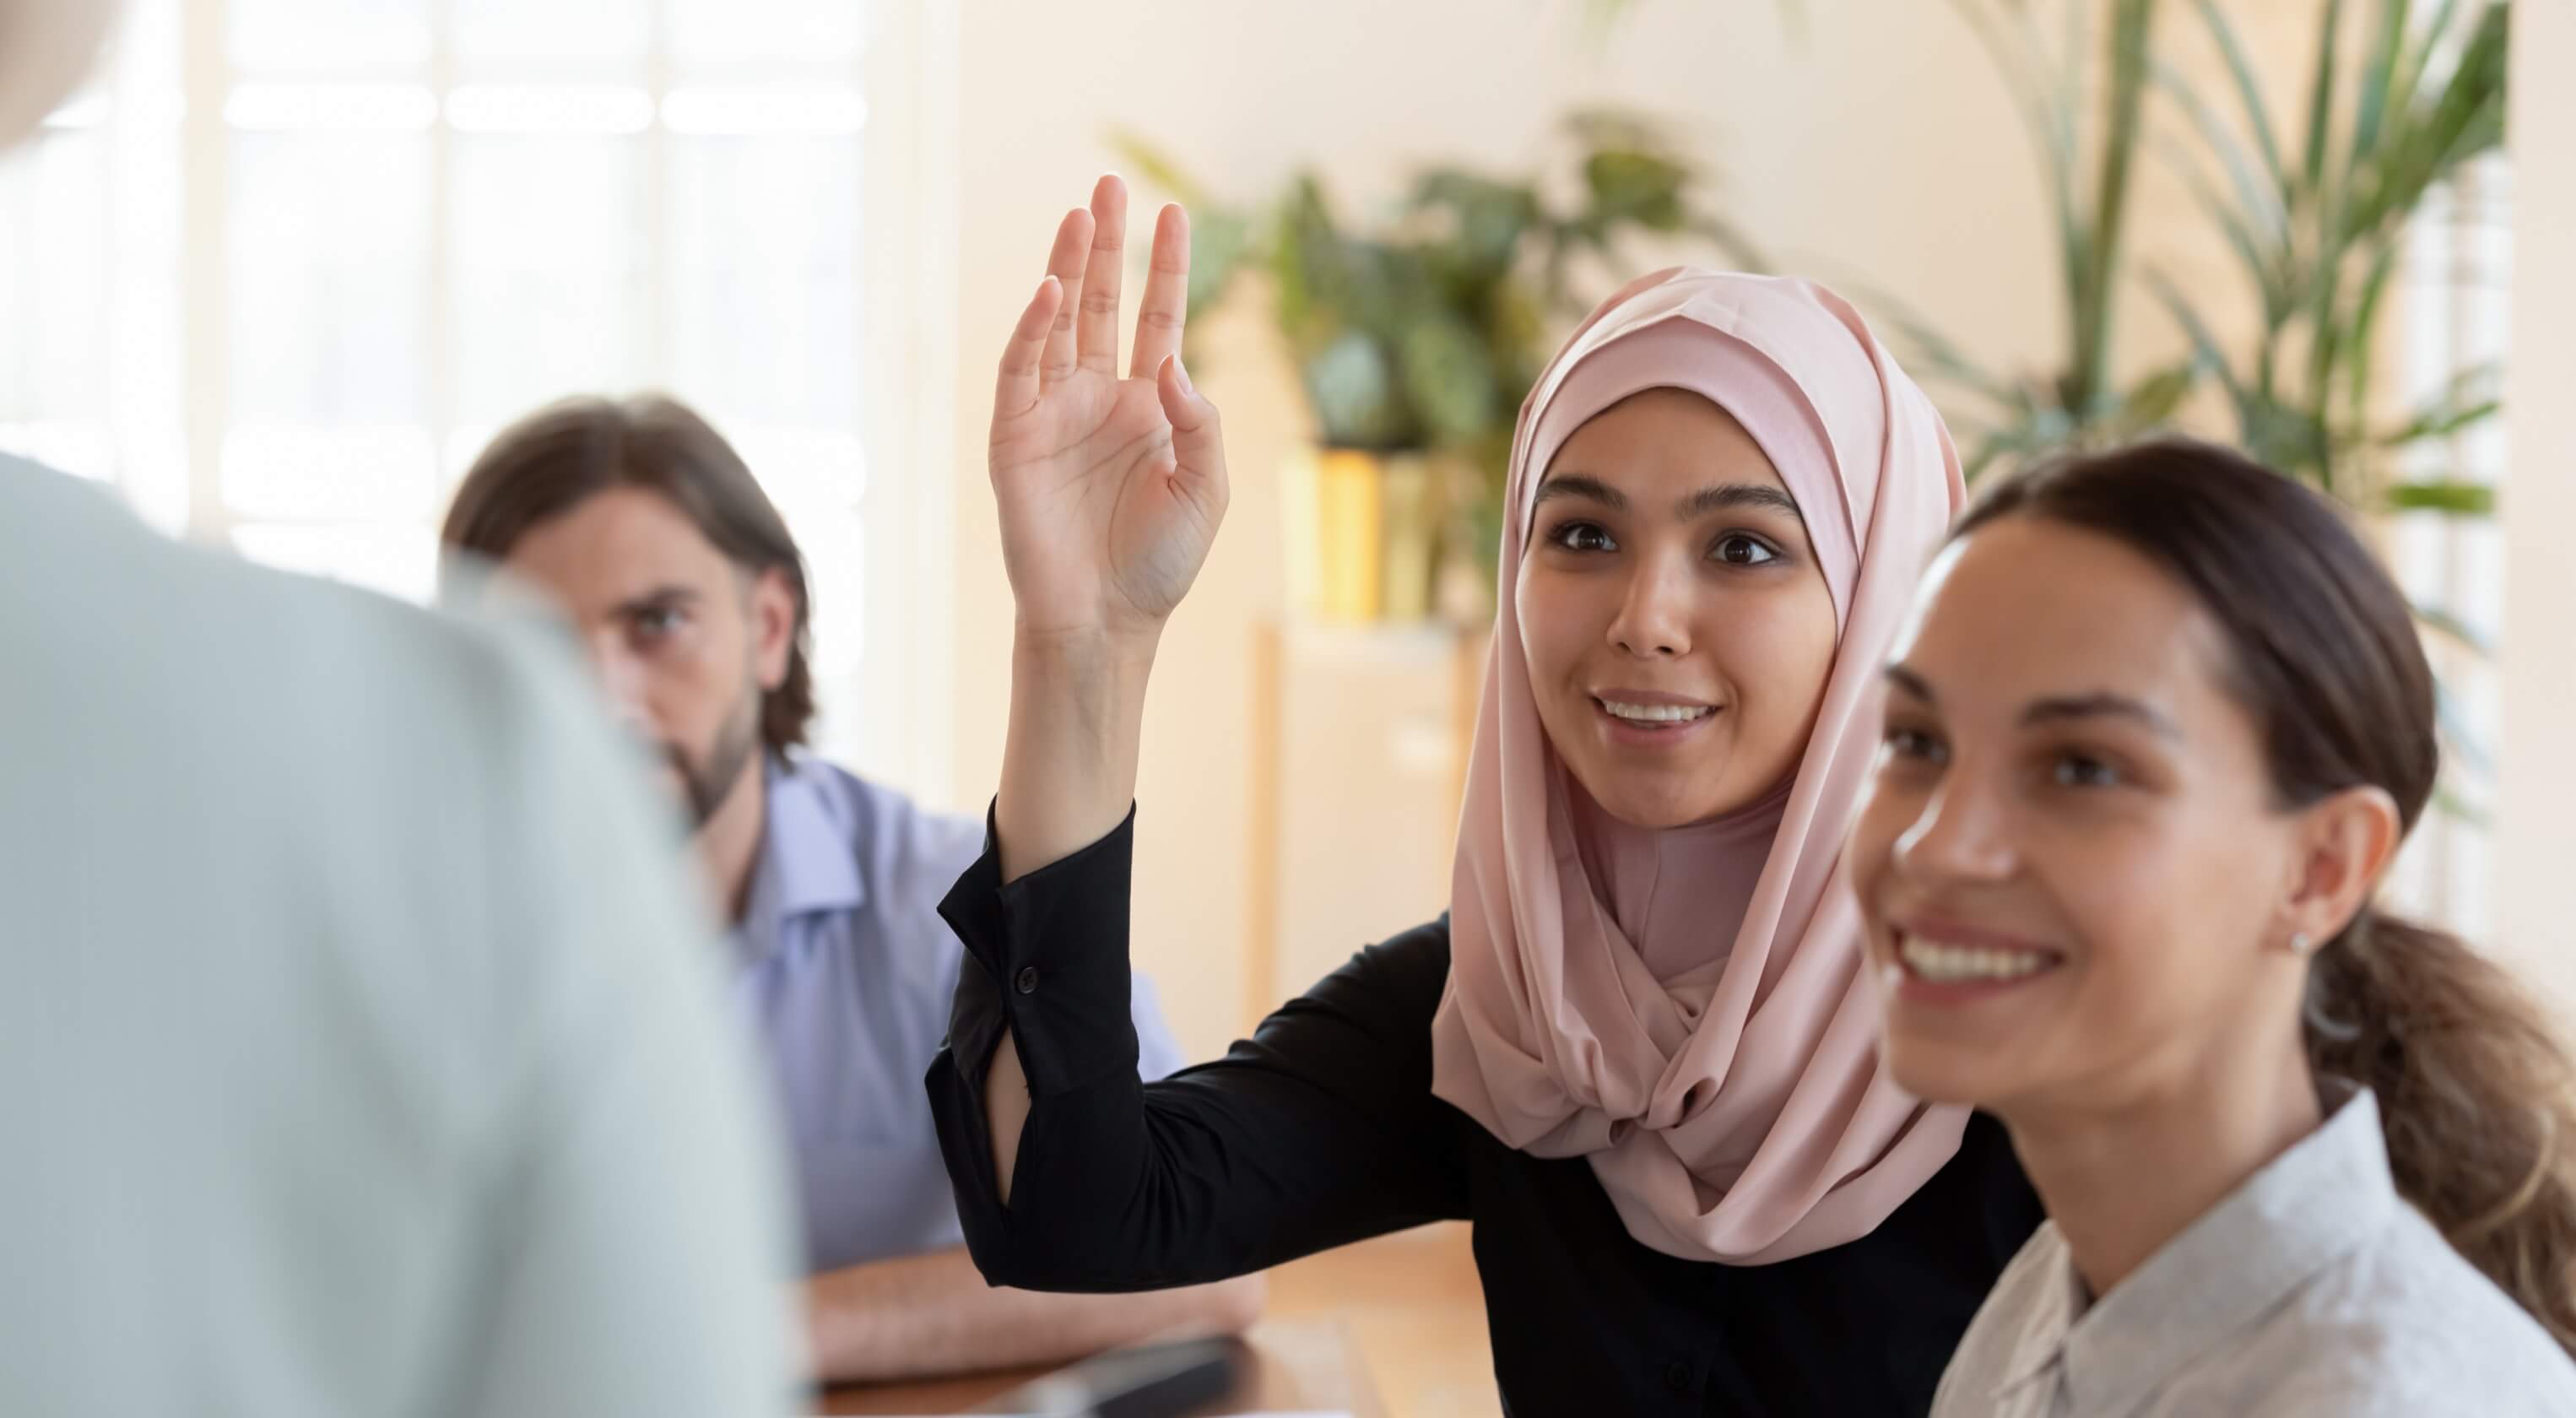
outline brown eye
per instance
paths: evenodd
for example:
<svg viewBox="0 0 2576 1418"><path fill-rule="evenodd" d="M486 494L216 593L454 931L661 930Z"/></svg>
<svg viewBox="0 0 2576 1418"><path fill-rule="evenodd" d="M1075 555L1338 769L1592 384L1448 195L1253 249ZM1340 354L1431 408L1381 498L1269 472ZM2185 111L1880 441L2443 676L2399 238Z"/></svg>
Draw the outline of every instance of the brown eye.
<svg viewBox="0 0 2576 1418"><path fill-rule="evenodd" d="M1776 552L1760 540L1745 534L1737 533L1722 537L1712 550L1712 557L1723 565L1749 567L1764 565L1779 559Z"/></svg>
<svg viewBox="0 0 2576 1418"><path fill-rule="evenodd" d="M2081 754L2068 754L2060 757L2053 763L2051 770L2052 781L2061 787L2082 788L2118 787L2124 780L2118 769L2100 759Z"/></svg>
<svg viewBox="0 0 2576 1418"><path fill-rule="evenodd" d="M1932 735L1918 729L1895 727L1887 730L1883 740L1886 751L1891 758L1915 761L1938 765L1946 761L1946 748Z"/></svg>
<svg viewBox="0 0 2576 1418"><path fill-rule="evenodd" d="M1616 544L1603 529L1596 525L1584 522L1570 522L1557 527L1547 539L1555 546L1576 552L1607 552L1617 550Z"/></svg>

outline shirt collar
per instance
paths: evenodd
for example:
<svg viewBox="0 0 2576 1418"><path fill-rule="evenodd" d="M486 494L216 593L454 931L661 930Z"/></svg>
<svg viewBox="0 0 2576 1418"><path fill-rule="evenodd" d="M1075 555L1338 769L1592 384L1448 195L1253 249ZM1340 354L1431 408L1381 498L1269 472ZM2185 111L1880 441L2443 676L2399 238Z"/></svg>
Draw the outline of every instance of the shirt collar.
<svg viewBox="0 0 2576 1418"><path fill-rule="evenodd" d="M2371 1092L2329 1079L2319 1091L2330 1112L2326 1121L2179 1234L2097 1302L2090 1303L2070 1255L2059 1249L2064 1284L2051 1289L2048 1314L2034 1317L2008 1368L2005 1388L2018 1387L2063 1358L2067 1389L2081 1412L2124 1413L2168 1385L2177 1372L2238 1334L2337 1260L2364 1245L2390 1221L2400 1203L2388 1166L2380 1115Z"/></svg>
<svg viewBox="0 0 2576 1418"><path fill-rule="evenodd" d="M735 933L744 964L766 958L775 945L782 922L805 915L858 910L865 902L866 892L848 830L835 820L816 782L792 764L770 756L764 771L765 802L763 835L743 918Z"/></svg>
<svg viewBox="0 0 2576 1418"><path fill-rule="evenodd" d="M2053 1221L2044 1220L2033 1243L2046 1247L2049 1279L2022 1324L1993 1393L1999 1406L2015 1390L2054 1374L2064 1360L2069 1332L2086 1311L2090 1300L2082 1279L2073 1266L2071 1255Z"/></svg>

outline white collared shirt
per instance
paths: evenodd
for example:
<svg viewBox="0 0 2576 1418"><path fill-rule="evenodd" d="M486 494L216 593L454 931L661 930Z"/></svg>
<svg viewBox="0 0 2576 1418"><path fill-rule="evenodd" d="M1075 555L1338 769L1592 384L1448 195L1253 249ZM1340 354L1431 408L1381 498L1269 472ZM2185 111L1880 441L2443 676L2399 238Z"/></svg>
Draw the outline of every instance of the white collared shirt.
<svg viewBox="0 0 2576 1418"><path fill-rule="evenodd" d="M2394 1188L2375 1097L2343 1085L2344 1100L2323 1123L2174 1238L2097 1302L2091 1301L2054 1223L2044 1223L2011 1264L1975 1318L1941 1383L1933 1418L2222 1418L2285 1415L2498 1418L2576 1414L2576 1364L2537 1322L2465 1260Z"/></svg>

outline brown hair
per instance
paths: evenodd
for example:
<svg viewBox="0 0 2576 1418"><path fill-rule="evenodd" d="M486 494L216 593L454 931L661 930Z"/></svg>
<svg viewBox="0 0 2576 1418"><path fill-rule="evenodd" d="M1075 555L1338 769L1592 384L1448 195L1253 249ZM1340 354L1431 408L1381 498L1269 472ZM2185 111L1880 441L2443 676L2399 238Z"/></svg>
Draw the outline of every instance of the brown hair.
<svg viewBox="0 0 2576 1418"><path fill-rule="evenodd" d="M763 744L775 755L804 742L815 704L810 664L809 593L803 558L784 521L740 456L703 418L668 397L647 396L625 401L576 397L539 410L501 433L468 470L449 509L440 536L447 545L497 561L505 559L524 534L598 493L614 488L636 488L658 493L684 514L704 537L748 574L777 570L795 595L795 618L787 671L780 686L763 694L760 728Z"/></svg>
<svg viewBox="0 0 2576 1418"><path fill-rule="evenodd" d="M2289 810L2362 785L2388 791L2410 831L2429 803L2440 770L2434 681L2407 601L2334 504L2229 449L2174 438L2043 467L1999 486L1963 519L1956 537L2011 516L2042 518L2108 537L2143 555L2190 588L2223 631L2232 651L2230 690L2261 724L2274 792ZM2453 1246L2569 1347L2576 1351L2576 1070L2542 1011L2511 975L2455 938L2367 906L2312 958L2303 1019L2313 1069L2373 1088L2384 1114L2389 1157L2399 1191L2438 1226Z"/></svg>

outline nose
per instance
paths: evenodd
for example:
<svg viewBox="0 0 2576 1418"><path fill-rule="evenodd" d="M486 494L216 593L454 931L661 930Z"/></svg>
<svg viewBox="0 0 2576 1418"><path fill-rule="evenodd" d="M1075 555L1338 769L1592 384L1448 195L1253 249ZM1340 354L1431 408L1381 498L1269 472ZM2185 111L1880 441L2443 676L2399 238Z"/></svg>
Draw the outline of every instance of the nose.
<svg viewBox="0 0 2576 1418"><path fill-rule="evenodd" d="M1641 558L1626 581L1617 615L1608 629L1608 640L1620 651L1641 659L1672 659L1688 653L1691 645L1690 618L1694 582L1690 568L1671 557Z"/></svg>
<svg viewBox="0 0 2576 1418"><path fill-rule="evenodd" d="M1954 765L1924 802L1919 816L1895 843L1894 860L1900 871L1923 882L1984 882L2008 878L2018 865L2009 806L2001 789Z"/></svg>

